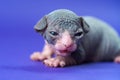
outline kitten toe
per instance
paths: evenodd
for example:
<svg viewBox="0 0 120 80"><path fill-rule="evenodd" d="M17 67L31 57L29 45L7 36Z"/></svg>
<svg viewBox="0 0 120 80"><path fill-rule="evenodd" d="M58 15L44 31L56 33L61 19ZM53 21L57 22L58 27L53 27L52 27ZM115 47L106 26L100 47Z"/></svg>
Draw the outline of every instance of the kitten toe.
<svg viewBox="0 0 120 80"><path fill-rule="evenodd" d="M51 59L47 59L42 62L47 66L52 67L55 66L53 64L54 58L49 58Z"/></svg>
<svg viewBox="0 0 120 80"><path fill-rule="evenodd" d="M66 65L65 61L61 61L60 63L60 67L64 67Z"/></svg>
<svg viewBox="0 0 120 80"><path fill-rule="evenodd" d="M58 67L59 66L59 62L60 62L57 58L53 63L53 67Z"/></svg>

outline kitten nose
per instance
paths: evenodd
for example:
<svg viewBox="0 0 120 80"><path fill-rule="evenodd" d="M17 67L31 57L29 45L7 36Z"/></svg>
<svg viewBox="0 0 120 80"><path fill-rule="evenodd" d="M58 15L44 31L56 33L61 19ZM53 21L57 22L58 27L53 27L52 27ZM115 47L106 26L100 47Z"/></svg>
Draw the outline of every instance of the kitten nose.
<svg viewBox="0 0 120 80"><path fill-rule="evenodd" d="M73 42L71 39L72 38L66 38L65 40L64 38L63 44L65 47L69 47L72 46Z"/></svg>
<svg viewBox="0 0 120 80"><path fill-rule="evenodd" d="M65 44L63 45L67 48L70 48L73 44Z"/></svg>
<svg viewBox="0 0 120 80"><path fill-rule="evenodd" d="M66 31L63 35L62 40L63 45L67 48L72 46L73 44L73 42L69 33L67 32Z"/></svg>

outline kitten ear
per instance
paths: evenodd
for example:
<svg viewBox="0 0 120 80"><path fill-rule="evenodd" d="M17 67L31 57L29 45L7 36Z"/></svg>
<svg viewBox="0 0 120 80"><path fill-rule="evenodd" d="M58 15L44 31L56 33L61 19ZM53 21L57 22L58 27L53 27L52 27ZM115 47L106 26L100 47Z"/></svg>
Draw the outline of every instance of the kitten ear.
<svg viewBox="0 0 120 80"><path fill-rule="evenodd" d="M42 34L43 34L47 27L47 19L45 15L44 17L40 19L34 27L34 28L36 31L41 33Z"/></svg>
<svg viewBox="0 0 120 80"><path fill-rule="evenodd" d="M86 22L82 17L79 17L80 23L81 26L84 32L87 33L89 32L89 26Z"/></svg>

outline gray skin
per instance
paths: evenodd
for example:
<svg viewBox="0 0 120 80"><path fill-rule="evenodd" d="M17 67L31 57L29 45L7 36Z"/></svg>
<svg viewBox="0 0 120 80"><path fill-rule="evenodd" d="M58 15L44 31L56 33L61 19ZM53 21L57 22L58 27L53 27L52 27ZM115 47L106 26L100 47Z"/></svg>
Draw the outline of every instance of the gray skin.
<svg viewBox="0 0 120 80"><path fill-rule="evenodd" d="M58 9L60 10L56 10L43 17L35 26L35 30L41 34L43 34L42 35L48 43L54 45L56 42L57 38L51 35L50 32L51 31L55 31L59 33L63 33L66 29L68 31L73 41L77 44L77 48L76 50L72 52L70 56L74 58L75 59L77 63L89 62L100 61L111 61L115 59L115 57L120 55L120 40L118 35L114 29L112 29L112 27L104 22L96 18L88 16L83 16L81 17L77 15L73 12L69 10L63 9ZM81 31L83 35L83 37L78 37L81 35L77 35L76 37L76 33L78 32Z"/></svg>

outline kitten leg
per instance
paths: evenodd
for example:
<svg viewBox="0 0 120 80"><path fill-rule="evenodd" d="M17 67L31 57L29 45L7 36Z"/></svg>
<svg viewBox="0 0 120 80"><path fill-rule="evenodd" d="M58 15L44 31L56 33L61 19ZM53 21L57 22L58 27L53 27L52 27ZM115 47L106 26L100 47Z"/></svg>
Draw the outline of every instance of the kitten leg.
<svg viewBox="0 0 120 80"><path fill-rule="evenodd" d="M50 67L62 67L72 65L74 65L78 63L74 60L76 59L74 59L70 56L65 56L67 57L63 56L65 57L61 56L58 56L54 58L51 58L44 60L44 64Z"/></svg>
<svg viewBox="0 0 120 80"><path fill-rule="evenodd" d="M41 60L40 61L50 58L51 58L52 54L53 54L53 50L49 44L45 44L44 48L42 52L35 52L30 56L31 60L35 60L33 61L39 60L37 61Z"/></svg>

